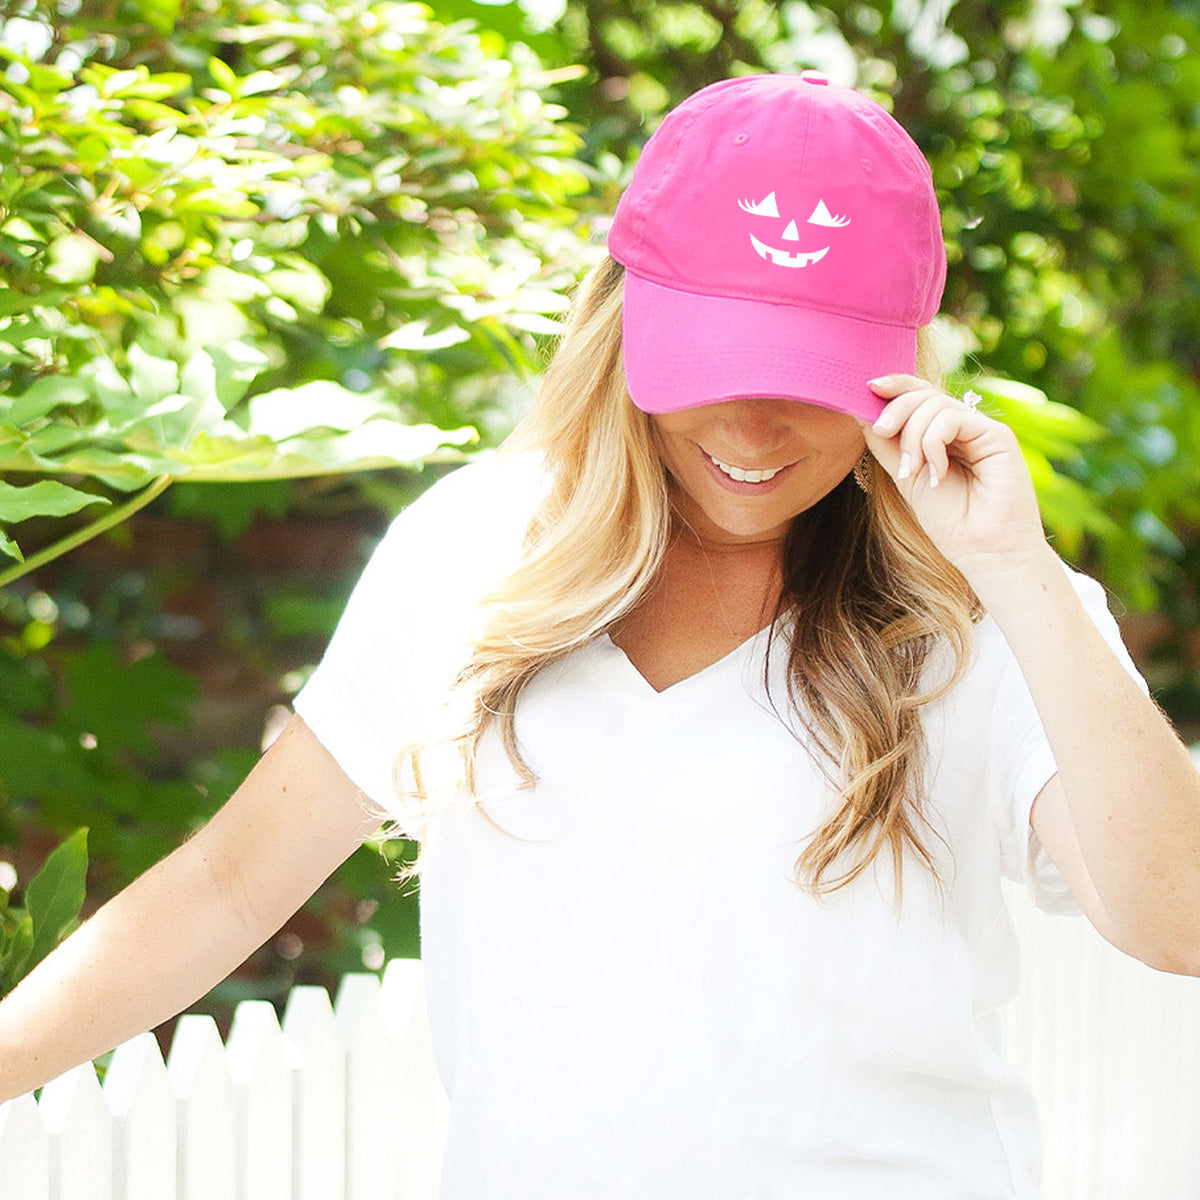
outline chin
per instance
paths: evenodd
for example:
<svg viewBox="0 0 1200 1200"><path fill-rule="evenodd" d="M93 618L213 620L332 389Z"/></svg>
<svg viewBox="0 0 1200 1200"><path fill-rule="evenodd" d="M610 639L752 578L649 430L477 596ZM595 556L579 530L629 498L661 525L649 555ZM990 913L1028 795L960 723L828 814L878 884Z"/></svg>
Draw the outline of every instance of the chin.
<svg viewBox="0 0 1200 1200"><path fill-rule="evenodd" d="M783 540L798 513L782 513L769 515L758 513L728 511L715 506L702 512L705 521L715 534L736 540L758 541L767 540Z"/></svg>

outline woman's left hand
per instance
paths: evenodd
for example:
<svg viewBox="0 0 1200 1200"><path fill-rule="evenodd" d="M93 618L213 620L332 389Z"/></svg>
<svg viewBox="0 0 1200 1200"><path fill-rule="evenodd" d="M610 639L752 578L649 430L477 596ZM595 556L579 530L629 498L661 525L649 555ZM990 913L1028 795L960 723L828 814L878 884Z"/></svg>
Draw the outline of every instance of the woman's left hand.
<svg viewBox="0 0 1200 1200"><path fill-rule="evenodd" d="M863 425L867 446L894 481L936 547L977 587L1023 566L1047 547L1033 486L1015 436L1009 428L916 376L897 374L871 381L872 391L889 402L874 426Z"/></svg>

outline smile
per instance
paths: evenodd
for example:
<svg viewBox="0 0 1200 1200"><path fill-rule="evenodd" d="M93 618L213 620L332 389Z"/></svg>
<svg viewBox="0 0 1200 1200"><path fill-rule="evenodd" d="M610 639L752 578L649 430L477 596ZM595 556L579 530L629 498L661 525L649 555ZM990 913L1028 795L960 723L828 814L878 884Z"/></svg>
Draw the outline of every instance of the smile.
<svg viewBox="0 0 1200 1200"><path fill-rule="evenodd" d="M767 482L772 479L785 469L784 467L758 470L747 470L724 462L705 452L710 461L727 476L738 482L757 483Z"/></svg>
<svg viewBox="0 0 1200 1200"><path fill-rule="evenodd" d="M751 234L750 239L754 248L761 257L772 262L776 265L797 268L802 268L820 261L828 251L828 246L816 251L791 253L785 250L773 248L764 244Z"/></svg>

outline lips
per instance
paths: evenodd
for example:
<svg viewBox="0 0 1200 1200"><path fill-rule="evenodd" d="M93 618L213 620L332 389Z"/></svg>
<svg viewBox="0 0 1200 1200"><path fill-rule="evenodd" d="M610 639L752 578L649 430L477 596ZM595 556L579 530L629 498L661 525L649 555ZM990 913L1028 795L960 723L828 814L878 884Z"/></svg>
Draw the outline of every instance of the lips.
<svg viewBox="0 0 1200 1200"><path fill-rule="evenodd" d="M701 447L697 446L704 464L711 477L726 491L741 495L765 495L783 484L797 463L793 462L780 467L751 469L738 466L717 458Z"/></svg>
<svg viewBox="0 0 1200 1200"><path fill-rule="evenodd" d="M760 483L768 481L776 476L786 468L782 467L763 469L745 469L725 463L710 454L709 458L715 466L732 479L739 482Z"/></svg>

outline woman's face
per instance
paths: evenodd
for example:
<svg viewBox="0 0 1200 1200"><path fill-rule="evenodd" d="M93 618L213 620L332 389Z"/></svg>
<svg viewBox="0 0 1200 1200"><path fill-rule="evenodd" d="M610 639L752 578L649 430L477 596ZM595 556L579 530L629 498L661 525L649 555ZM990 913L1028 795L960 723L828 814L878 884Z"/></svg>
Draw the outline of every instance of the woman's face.
<svg viewBox="0 0 1200 1200"><path fill-rule="evenodd" d="M720 402L650 417L658 448L666 468L678 486L676 501L687 521L700 538L727 543L782 540L793 518L823 498L849 473L864 450L865 438L855 418L823 407L781 399L750 399Z"/></svg>

